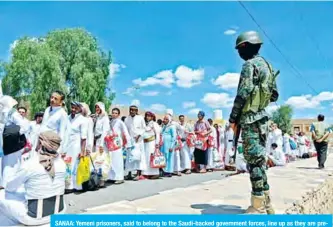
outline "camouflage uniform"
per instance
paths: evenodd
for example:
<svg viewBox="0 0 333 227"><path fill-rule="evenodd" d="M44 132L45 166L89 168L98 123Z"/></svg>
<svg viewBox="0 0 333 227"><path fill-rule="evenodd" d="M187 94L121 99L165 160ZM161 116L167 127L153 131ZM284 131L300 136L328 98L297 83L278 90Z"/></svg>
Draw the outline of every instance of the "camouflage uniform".
<svg viewBox="0 0 333 227"><path fill-rule="evenodd" d="M268 132L268 122L269 118L268 115L264 109L256 112L249 111L244 113L243 109L245 104L251 96L255 86L258 82L258 78L268 76L272 73L266 60L258 55L246 61L243 65L240 77L237 93L229 120L230 123L236 123L241 127L244 153L244 157L248 165L252 187L252 207L256 208L256 212L250 212L248 208L248 213L270 213L274 213L273 208L266 205L271 202L268 193L269 189L269 185L267 181L266 168L266 135ZM257 33L255 33L258 39L258 43L262 43ZM236 45L241 43L238 38L236 42ZM261 204L255 204L254 198ZM263 205L265 201L266 207ZM251 43L251 40L247 42ZM243 34L238 37L241 37Z"/></svg>

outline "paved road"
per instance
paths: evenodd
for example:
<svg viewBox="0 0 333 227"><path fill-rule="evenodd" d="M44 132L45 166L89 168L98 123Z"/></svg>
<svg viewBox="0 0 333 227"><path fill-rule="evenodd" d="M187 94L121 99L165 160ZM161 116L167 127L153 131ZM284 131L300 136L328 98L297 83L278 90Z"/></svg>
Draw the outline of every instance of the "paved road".
<svg viewBox="0 0 333 227"><path fill-rule="evenodd" d="M78 194L70 194L65 196L66 201L67 205L68 213L81 213L84 209L111 203L119 201L126 200L130 201L154 195L160 192L177 188L181 188L190 186L198 184L203 182L222 179L226 177L233 172L222 171L212 172L213 173L184 175L180 177L165 178L157 180L145 180L136 182L128 181L123 184L119 185L111 185L106 188L93 192L89 192Z"/></svg>

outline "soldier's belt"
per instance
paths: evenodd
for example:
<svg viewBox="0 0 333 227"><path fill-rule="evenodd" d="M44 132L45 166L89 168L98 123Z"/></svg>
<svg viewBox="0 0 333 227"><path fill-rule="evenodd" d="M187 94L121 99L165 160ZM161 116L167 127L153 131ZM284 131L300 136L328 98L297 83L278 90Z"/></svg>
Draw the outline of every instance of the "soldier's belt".
<svg viewBox="0 0 333 227"><path fill-rule="evenodd" d="M151 136L151 137L144 139L144 143L148 143L151 142L155 140L155 136Z"/></svg>

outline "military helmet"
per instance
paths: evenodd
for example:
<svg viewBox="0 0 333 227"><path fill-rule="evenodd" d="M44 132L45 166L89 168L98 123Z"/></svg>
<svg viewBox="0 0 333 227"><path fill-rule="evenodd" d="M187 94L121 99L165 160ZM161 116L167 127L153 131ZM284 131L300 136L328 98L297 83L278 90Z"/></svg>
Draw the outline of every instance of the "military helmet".
<svg viewBox="0 0 333 227"><path fill-rule="evenodd" d="M263 44L263 43L258 32L254 31L249 31L242 33L238 36L236 40L236 44L235 48L238 49L239 46L244 43L257 44Z"/></svg>

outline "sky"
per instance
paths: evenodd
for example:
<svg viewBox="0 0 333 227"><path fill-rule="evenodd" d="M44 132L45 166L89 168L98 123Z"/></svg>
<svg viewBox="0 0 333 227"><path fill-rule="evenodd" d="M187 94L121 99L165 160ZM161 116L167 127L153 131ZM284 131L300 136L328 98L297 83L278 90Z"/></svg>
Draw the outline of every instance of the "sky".
<svg viewBox="0 0 333 227"><path fill-rule="evenodd" d="M0 59L7 61L10 57L10 45L22 36L36 37L43 36L51 30L64 28L83 27L96 37L102 49L112 51L113 61L109 68L112 81L112 89L117 93L113 104L122 105L138 104L141 108L155 112L164 112L168 107L177 114L196 115L199 110L204 110L210 118L214 109L223 110L223 118L228 119L237 87L241 67L243 63L234 47L237 35L248 30L259 30L264 42L260 54L266 58L280 74L277 79L280 97L277 103L269 107L270 112L279 105L288 104L294 107L294 118L315 118L319 112L325 114L329 121L333 121L333 53L332 49L333 31L333 2L243 2L265 33L252 20L238 2L0 2ZM274 42L275 46L270 41Z"/></svg>

